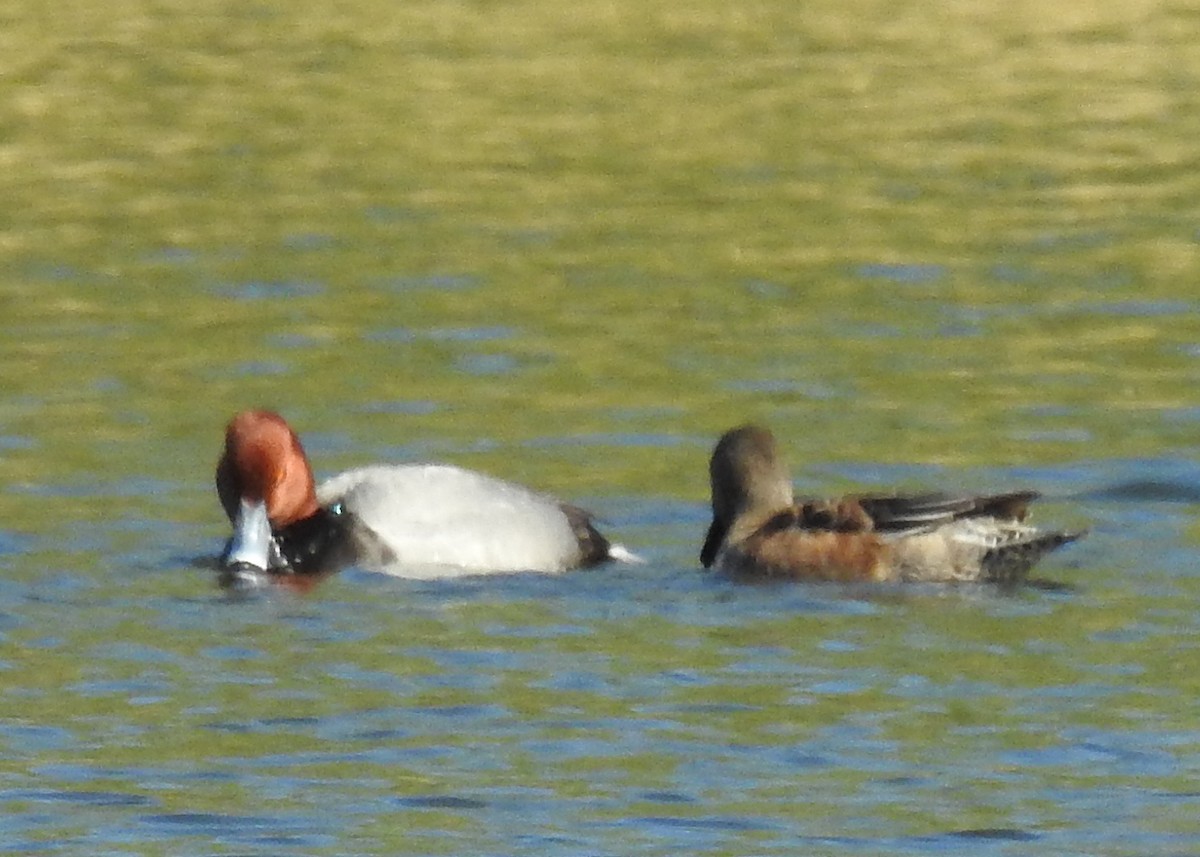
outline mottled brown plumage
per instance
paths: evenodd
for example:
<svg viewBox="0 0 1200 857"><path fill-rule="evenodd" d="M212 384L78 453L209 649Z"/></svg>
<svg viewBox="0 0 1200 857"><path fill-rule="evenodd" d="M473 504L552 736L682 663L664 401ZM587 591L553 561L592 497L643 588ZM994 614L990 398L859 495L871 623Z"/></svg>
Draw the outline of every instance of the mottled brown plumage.
<svg viewBox="0 0 1200 857"><path fill-rule="evenodd" d="M789 472L768 429L750 425L727 431L715 447L710 464L713 517L701 554L701 564L741 578L788 578L821 581L961 581L1020 582L1042 555L1081 536L1082 532L1042 531L1023 523L1029 504L1039 495L1028 491L978 497L964 497L938 493L914 495L855 496L834 499L794 500Z"/></svg>

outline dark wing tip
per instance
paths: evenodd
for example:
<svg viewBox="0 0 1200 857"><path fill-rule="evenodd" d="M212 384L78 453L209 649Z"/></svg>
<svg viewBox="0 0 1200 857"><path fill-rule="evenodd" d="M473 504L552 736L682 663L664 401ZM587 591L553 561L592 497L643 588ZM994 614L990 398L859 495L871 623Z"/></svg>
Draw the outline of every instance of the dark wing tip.
<svg viewBox="0 0 1200 857"><path fill-rule="evenodd" d="M1035 491L1019 491L993 495L975 496L954 495L942 492L907 495L864 496L856 499L879 530L905 530L940 524L964 518L983 517L1020 521L1026 517L1029 504L1041 495Z"/></svg>

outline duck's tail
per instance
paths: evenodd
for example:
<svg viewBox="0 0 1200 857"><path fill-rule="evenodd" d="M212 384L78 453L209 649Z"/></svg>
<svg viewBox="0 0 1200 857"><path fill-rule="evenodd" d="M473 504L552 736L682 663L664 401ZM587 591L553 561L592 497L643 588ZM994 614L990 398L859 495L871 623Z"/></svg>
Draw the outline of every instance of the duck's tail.
<svg viewBox="0 0 1200 857"><path fill-rule="evenodd" d="M981 563L985 580L1003 584L1018 584L1024 580L1028 572L1044 555L1084 536L1088 530L1066 531L1037 531L1030 528L1011 540L1007 540L993 546L983 556Z"/></svg>
<svg viewBox="0 0 1200 857"><path fill-rule="evenodd" d="M644 564L646 561L623 546L612 542L597 529L592 515L584 509L563 503L561 507L572 527L579 545L581 554L580 565L584 567L594 566L607 561L615 561L634 564Z"/></svg>
<svg viewBox="0 0 1200 857"><path fill-rule="evenodd" d="M647 560L629 550L622 545L614 543L610 543L608 551L608 559L619 562L630 564L646 564Z"/></svg>

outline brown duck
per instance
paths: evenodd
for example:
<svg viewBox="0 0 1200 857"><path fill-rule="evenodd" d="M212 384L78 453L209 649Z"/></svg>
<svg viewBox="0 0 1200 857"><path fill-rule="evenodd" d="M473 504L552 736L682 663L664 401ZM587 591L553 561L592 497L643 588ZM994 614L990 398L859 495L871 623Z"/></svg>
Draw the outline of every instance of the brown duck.
<svg viewBox="0 0 1200 857"><path fill-rule="evenodd" d="M741 578L852 582L857 581L978 581L1011 584L1023 582L1030 568L1045 554L1082 536L1084 532L1040 530L1023 523L1029 503L1040 495L1031 491L962 498L940 493L918 495L854 496L824 500L795 500L788 468L780 457L771 431L749 424L726 432L716 445L710 463L713 517L701 554L701 564Z"/></svg>

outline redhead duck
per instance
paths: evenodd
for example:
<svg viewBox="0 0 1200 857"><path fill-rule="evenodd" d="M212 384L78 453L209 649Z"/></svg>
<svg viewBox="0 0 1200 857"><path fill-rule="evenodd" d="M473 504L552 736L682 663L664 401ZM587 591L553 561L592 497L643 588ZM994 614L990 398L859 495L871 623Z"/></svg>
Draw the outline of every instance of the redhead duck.
<svg viewBox="0 0 1200 857"><path fill-rule="evenodd" d="M558 572L614 559L637 562L637 557L602 536L586 511L511 483L457 467L432 464L369 466L339 474L317 487L309 461L297 435L283 418L272 411L250 410L235 415L226 428L224 450L216 469L216 492L235 530L222 556L223 585L252 586L269 580L304 589L325 575L352 564L405 576L432 577L499 571Z"/></svg>
<svg viewBox="0 0 1200 857"><path fill-rule="evenodd" d="M716 445L710 463L713 518L700 556L703 565L746 579L785 578L818 581L982 581L1011 584L1023 582L1029 569L1046 553L1079 538L1084 532L1043 531L1022 523L1029 503L1039 495L1032 491L978 497L958 497L942 494L903 496L856 496L827 500L795 500L788 469L778 453L771 431L749 424L726 432Z"/></svg>

